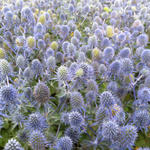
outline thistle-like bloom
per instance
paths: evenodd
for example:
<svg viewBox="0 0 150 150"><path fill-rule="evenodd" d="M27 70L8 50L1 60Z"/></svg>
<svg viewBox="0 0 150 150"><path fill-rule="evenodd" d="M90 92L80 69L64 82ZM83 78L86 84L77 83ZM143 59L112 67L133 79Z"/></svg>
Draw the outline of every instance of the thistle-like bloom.
<svg viewBox="0 0 150 150"><path fill-rule="evenodd" d="M112 60L113 56L114 58L115 53L113 48L111 47L106 47L104 50L103 55L105 60L108 61Z"/></svg>
<svg viewBox="0 0 150 150"><path fill-rule="evenodd" d="M146 103L150 101L150 89L146 87L144 87L138 90L138 97L143 103L147 102Z"/></svg>
<svg viewBox="0 0 150 150"><path fill-rule="evenodd" d="M121 66L121 64L119 60L117 60L113 61L110 65L110 70L112 74L116 75L120 72Z"/></svg>
<svg viewBox="0 0 150 150"><path fill-rule="evenodd" d="M24 150L20 144L16 139L10 139L7 143L4 148L4 150Z"/></svg>
<svg viewBox="0 0 150 150"><path fill-rule="evenodd" d="M114 104L115 100L112 94L110 93L112 92L106 91L104 92L100 95L100 104L104 106L105 107L109 107Z"/></svg>
<svg viewBox="0 0 150 150"><path fill-rule="evenodd" d="M96 81L91 79L91 81L90 79L87 83L87 91L92 91L96 93L98 92L98 86Z"/></svg>
<svg viewBox="0 0 150 150"><path fill-rule="evenodd" d="M74 91L76 92L72 92L71 95L70 102L73 109L77 109L81 108L84 104L84 101L82 95L78 92Z"/></svg>
<svg viewBox="0 0 150 150"><path fill-rule="evenodd" d="M142 62L146 64L147 65L149 65L150 63L150 50L149 49L145 49L141 54L141 58Z"/></svg>
<svg viewBox="0 0 150 150"><path fill-rule="evenodd" d="M114 144L119 138L120 134L120 129L119 125L115 122L110 120L111 121L104 121L102 127L102 134L103 138L110 141Z"/></svg>
<svg viewBox="0 0 150 150"><path fill-rule="evenodd" d="M39 113L34 113L30 114L30 115L26 123L25 122L26 129L30 131L34 130L38 130L41 131L45 130L48 126L47 122L44 116L43 116Z"/></svg>
<svg viewBox="0 0 150 150"><path fill-rule="evenodd" d="M132 59L126 58L125 58L121 60L121 70L124 75L130 75L128 74L132 73L133 69L134 69L133 64L131 60Z"/></svg>
<svg viewBox="0 0 150 150"><path fill-rule="evenodd" d="M8 85L1 87L0 92L0 97L5 103L9 105L14 104L16 105L18 102L17 97L18 99L18 93L16 89L11 85L7 86Z"/></svg>
<svg viewBox="0 0 150 150"><path fill-rule="evenodd" d="M57 146L57 150L71 150L73 145L72 140L69 138L71 137L65 136L61 138L60 138L57 143L56 148Z"/></svg>
<svg viewBox="0 0 150 150"><path fill-rule="evenodd" d="M142 128L147 129L147 128L150 124L150 113L146 110L138 110L134 112L133 122L137 128L142 129Z"/></svg>
<svg viewBox="0 0 150 150"><path fill-rule="evenodd" d="M70 127L65 130L65 135L71 138L71 139L73 143L77 143L80 137L80 133L81 133L79 128L75 127Z"/></svg>
<svg viewBox="0 0 150 150"><path fill-rule="evenodd" d="M120 139L120 147L125 150L125 149L129 148L129 149L133 146L138 135L137 136L137 131L136 127L135 127L131 125L127 125L121 128L121 135L119 141Z"/></svg>
<svg viewBox="0 0 150 150"><path fill-rule="evenodd" d="M42 74L43 72L42 64L41 63L38 59L33 59L35 60L32 60L31 68L34 74L34 75L38 76Z"/></svg>
<svg viewBox="0 0 150 150"><path fill-rule="evenodd" d="M35 86L33 94L35 99L37 102L42 104L48 101L50 97L50 91L48 87L45 83L41 82L40 82Z"/></svg>
<svg viewBox="0 0 150 150"><path fill-rule="evenodd" d="M84 120L82 116L79 112L75 111L74 111L70 113L69 116L69 121L71 126L74 127L80 127L82 124Z"/></svg>
<svg viewBox="0 0 150 150"><path fill-rule="evenodd" d="M131 52L130 53L130 48L126 48L128 47L124 48L121 50L120 49L119 56L122 58L128 58Z"/></svg>
<svg viewBox="0 0 150 150"><path fill-rule="evenodd" d="M20 54L17 58L16 63L17 66L22 69L25 67L25 58L21 55Z"/></svg>
<svg viewBox="0 0 150 150"><path fill-rule="evenodd" d="M29 134L30 135L28 131L26 130L20 130L18 133L17 138L18 136L19 141L23 142L24 143L28 142L29 138Z"/></svg>
<svg viewBox="0 0 150 150"><path fill-rule="evenodd" d="M32 148L35 150L42 150L43 149L44 150L46 145L46 139L42 132L41 132L37 130L33 131L30 135L29 139L29 143L30 143Z"/></svg>
<svg viewBox="0 0 150 150"><path fill-rule="evenodd" d="M61 115L61 122L62 122L67 125L69 125L69 113L65 112L64 111Z"/></svg>
<svg viewBox="0 0 150 150"><path fill-rule="evenodd" d="M50 46L53 50L57 50L58 48L58 43L55 41L53 41Z"/></svg>
<svg viewBox="0 0 150 150"><path fill-rule="evenodd" d="M144 34L142 34L138 36L137 39L136 44L137 42L137 46L146 46L148 42L148 35Z"/></svg>

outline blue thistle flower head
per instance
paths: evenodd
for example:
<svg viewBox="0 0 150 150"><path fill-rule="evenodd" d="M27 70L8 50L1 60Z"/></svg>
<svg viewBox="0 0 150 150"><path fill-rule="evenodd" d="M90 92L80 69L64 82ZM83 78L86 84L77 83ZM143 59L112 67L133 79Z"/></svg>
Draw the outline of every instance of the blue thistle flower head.
<svg viewBox="0 0 150 150"><path fill-rule="evenodd" d="M137 128L142 129L142 128L147 129L147 128L150 124L150 113L146 110L144 109L140 110L140 109L136 111L135 110L133 118L133 122Z"/></svg>
<svg viewBox="0 0 150 150"><path fill-rule="evenodd" d="M34 75L38 76L42 74L43 72L43 68L41 62L37 59L33 59L35 60L32 60L31 66L32 72L33 70Z"/></svg>
<svg viewBox="0 0 150 150"><path fill-rule="evenodd" d="M110 65L110 68L111 74L117 75L120 71L121 67L121 62L118 60L113 61Z"/></svg>
<svg viewBox="0 0 150 150"><path fill-rule="evenodd" d="M23 149L19 142L15 139L11 138L13 139L10 139L7 143L4 148L4 150L24 150L24 147Z"/></svg>
<svg viewBox="0 0 150 150"><path fill-rule="evenodd" d="M30 115L26 123L25 122L26 129L30 131L34 130L38 130L41 131L45 130L48 126L47 122L44 116L43 116L39 113L34 113L30 114Z"/></svg>
<svg viewBox="0 0 150 150"><path fill-rule="evenodd" d="M137 94L139 99L145 103L146 101L146 104L149 100L150 102L150 89L146 87L144 87L138 90L138 94Z"/></svg>
<svg viewBox="0 0 150 150"><path fill-rule="evenodd" d="M67 136L63 136L65 137L60 138L57 143L56 148L57 146L57 150L71 150L73 145L71 138Z"/></svg>
<svg viewBox="0 0 150 150"><path fill-rule="evenodd" d="M143 50L141 54L141 58L142 62L146 64L147 65L149 65L150 63L150 50L148 49L144 49L146 50Z"/></svg>
<svg viewBox="0 0 150 150"><path fill-rule="evenodd" d="M120 128L118 124L114 121L110 121L112 120L108 121L104 121L102 127L102 134L103 138L112 142L112 143L116 142L119 138L120 134Z"/></svg>
<svg viewBox="0 0 150 150"><path fill-rule="evenodd" d="M71 95L70 102L73 109L78 109L82 107L84 105L84 101L82 96L80 92L74 91L76 92L72 92Z"/></svg>
<svg viewBox="0 0 150 150"><path fill-rule="evenodd" d="M6 86L8 85L1 87L0 92L0 97L5 103L9 105L14 104L16 105L18 102L17 97L18 99L18 93L16 89L16 87L15 89L12 85Z"/></svg>
<svg viewBox="0 0 150 150"><path fill-rule="evenodd" d="M109 107L115 103L115 100L111 92L107 91L104 91L100 96L100 104L105 107Z"/></svg>
<svg viewBox="0 0 150 150"><path fill-rule="evenodd" d="M105 60L108 61L112 60L115 54L114 49L111 47L106 47L104 50L103 55Z"/></svg>
<svg viewBox="0 0 150 150"><path fill-rule="evenodd" d="M67 125L69 125L69 113L65 112L64 111L61 115L61 122L62 122Z"/></svg>
<svg viewBox="0 0 150 150"><path fill-rule="evenodd" d="M120 147L124 149L129 148L129 149L133 146L138 135L137 134L137 128L135 126L129 125L125 125L127 126L121 127L121 132L120 143Z"/></svg>
<svg viewBox="0 0 150 150"><path fill-rule="evenodd" d="M30 143L32 148L38 150L45 149L46 143L47 142L45 137L43 133L42 132L38 130L34 130L30 135L29 139L29 143Z"/></svg>
<svg viewBox="0 0 150 150"><path fill-rule="evenodd" d="M84 120L81 114L77 111L74 111L70 113L69 116L69 121L71 126L74 127L80 127L83 123Z"/></svg>
<svg viewBox="0 0 150 150"><path fill-rule="evenodd" d="M128 75L133 72L134 66L133 68L133 64L131 60L132 59L126 58L125 58L121 60L121 71L125 76Z"/></svg>
<svg viewBox="0 0 150 150"><path fill-rule="evenodd" d="M122 58L128 58L131 52L129 51L131 51L130 48L126 47L126 48L121 49L119 53L119 56Z"/></svg>
<svg viewBox="0 0 150 150"><path fill-rule="evenodd" d="M69 139L71 139L73 143L77 143L80 137L81 132L79 128L77 127L70 127L65 130L65 135L69 137L71 138Z"/></svg>
<svg viewBox="0 0 150 150"><path fill-rule="evenodd" d="M137 42L136 40L137 46L146 46L148 42L148 35L144 33L145 34L142 34L137 37Z"/></svg>

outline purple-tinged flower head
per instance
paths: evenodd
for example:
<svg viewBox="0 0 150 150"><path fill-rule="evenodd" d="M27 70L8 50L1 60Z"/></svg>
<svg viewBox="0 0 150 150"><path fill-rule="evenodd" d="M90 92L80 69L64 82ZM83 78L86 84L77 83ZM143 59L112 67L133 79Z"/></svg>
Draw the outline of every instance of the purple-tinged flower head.
<svg viewBox="0 0 150 150"><path fill-rule="evenodd" d="M68 7L69 11L72 13L73 13L75 9L73 5L71 3Z"/></svg>
<svg viewBox="0 0 150 150"><path fill-rule="evenodd" d="M27 80L28 80L32 79L33 75L33 74L30 67L26 67L23 73L23 77Z"/></svg>
<svg viewBox="0 0 150 150"><path fill-rule="evenodd" d="M46 51L46 56L47 58L51 56L54 56L54 50L50 48L49 47Z"/></svg>
<svg viewBox="0 0 150 150"><path fill-rule="evenodd" d="M90 9L89 4L88 6L87 4L83 7L82 12L84 15L90 12Z"/></svg>
<svg viewBox="0 0 150 150"><path fill-rule="evenodd" d="M142 52L144 51L144 47L138 47L136 50L135 54L137 55L135 56L141 57Z"/></svg>
<svg viewBox="0 0 150 150"><path fill-rule="evenodd" d="M141 57L142 62L146 64L146 65L150 65L150 49L145 49L143 52L142 50Z"/></svg>
<svg viewBox="0 0 150 150"><path fill-rule="evenodd" d="M41 62L37 59L33 59L31 65L31 69L33 72L35 76L40 76L43 72L43 70Z"/></svg>
<svg viewBox="0 0 150 150"><path fill-rule="evenodd" d="M82 37L80 32L76 29L74 32L74 36L78 39L80 40L81 38Z"/></svg>
<svg viewBox="0 0 150 150"><path fill-rule="evenodd" d="M16 89L17 88L15 88L11 85L7 86L7 85L3 86L2 86L0 90L0 99L2 99L5 103L9 105L14 104L16 104L17 103L18 93Z"/></svg>
<svg viewBox="0 0 150 150"><path fill-rule="evenodd" d="M54 56L50 56L46 61L46 63L48 70L52 70L50 69L54 70L56 67L56 60Z"/></svg>
<svg viewBox="0 0 150 150"><path fill-rule="evenodd" d="M7 76L11 73L11 68L9 62L5 59L0 59L0 71L2 75Z"/></svg>
<svg viewBox="0 0 150 150"><path fill-rule="evenodd" d="M70 124L69 121L69 113L67 112L63 112L61 115L61 122L65 124L65 125L69 125Z"/></svg>
<svg viewBox="0 0 150 150"><path fill-rule="evenodd" d="M89 48L93 49L94 48L97 46L97 38L94 34L94 36L90 36L88 40L88 44Z"/></svg>
<svg viewBox="0 0 150 150"><path fill-rule="evenodd" d="M13 39L12 38L13 36L11 32L10 31L6 31L5 33L4 31L4 37L7 41L12 42Z"/></svg>
<svg viewBox="0 0 150 150"><path fill-rule="evenodd" d="M77 39L74 35L71 39L71 43L75 45L73 46L79 47L79 39Z"/></svg>
<svg viewBox="0 0 150 150"><path fill-rule="evenodd" d="M30 135L29 139L29 143L30 143L32 148L36 150L40 150L45 149L46 143L47 142L45 137L43 133L41 131L37 130L33 131L32 132Z"/></svg>
<svg viewBox="0 0 150 150"><path fill-rule="evenodd" d="M128 58L130 56L131 52L130 48L126 47L126 48L121 49L119 53L119 56L122 58Z"/></svg>
<svg viewBox="0 0 150 150"><path fill-rule="evenodd" d="M92 30L94 33L97 28L98 30L98 23L97 22L93 22L92 26Z"/></svg>
<svg viewBox="0 0 150 150"><path fill-rule="evenodd" d="M34 33L37 34L35 33L39 33L43 34L44 32L44 26L40 23L38 22L34 28Z"/></svg>
<svg viewBox="0 0 150 150"><path fill-rule="evenodd" d="M132 60L128 58L125 58L121 60L121 71L124 75L128 75L133 72L134 67L133 66Z"/></svg>
<svg viewBox="0 0 150 150"><path fill-rule="evenodd" d="M45 130L48 126L47 122L44 116L43 116L39 113L34 113L30 114L30 115L26 123L25 124L26 129L30 131L37 130L41 131Z"/></svg>
<svg viewBox="0 0 150 150"><path fill-rule="evenodd" d="M8 141L5 146L4 149L5 150L24 150L24 148L22 148L21 144L15 139L11 138L13 139L8 140Z"/></svg>
<svg viewBox="0 0 150 150"><path fill-rule="evenodd" d="M137 95L138 95L138 99L142 100L141 101L146 103L150 101L150 89L146 87L142 87L144 88L139 89Z"/></svg>
<svg viewBox="0 0 150 150"><path fill-rule="evenodd" d="M98 39L101 40L102 40L102 39L104 35L103 31L102 30L98 28L98 29L95 30L95 34Z"/></svg>
<svg viewBox="0 0 150 150"><path fill-rule="evenodd" d="M104 60L108 61L112 60L115 54L114 49L111 47L106 47L104 50L103 54L104 58Z"/></svg>
<svg viewBox="0 0 150 150"><path fill-rule="evenodd" d="M21 55L19 55L16 60L16 66L17 66L22 69L25 67L25 58Z"/></svg>
<svg viewBox="0 0 150 150"><path fill-rule="evenodd" d="M60 66L57 71L57 77L60 82L61 80L64 81L68 80L69 76L68 72L68 68L65 66Z"/></svg>
<svg viewBox="0 0 150 150"><path fill-rule="evenodd" d="M69 26L70 30L70 31L74 31L76 29L76 25L73 20L69 20L67 24Z"/></svg>
<svg viewBox="0 0 150 150"><path fill-rule="evenodd" d="M101 44L101 46L105 48L110 46L111 44L111 42L108 37L104 38L103 37Z"/></svg>
<svg viewBox="0 0 150 150"><path fill-rule="evenodd" d="M150 113L146 110L144 109L140 110L140 109L134 112L133 121L134 124L137 128L141 129L145 128L143 129L147 129L147 128L150 124Z"/></svg>
<svg viewBox="0 0 150 150"><path fill-rule="evenodd" d="M76 53L76 46L74 44L70 43L69 43L67 47L67 55L70 57L74 57Z"/></svg>
<svg viewBox="0 0 150 150"><path fill-rule="evenodd" d="M91 103L96 101L96 93L91 90L92 91L88 91L85 96L85 98L87 102L87 103Z"/></svg>
<svg viewBox="0 0 150 150"><path fill-rule="evenodd" d="M119 42L122 42L126 40L126 34L122 32L118 35L118 37L117 38Z"/></svg>
<svg viewBox="0 0 150 150"><path fill-rule="evenodd" d="M137 132L137 128L134 126L130 125L126 125L126 126L121 127L121 135L119 139L120 140L120 144L119 142L121 148L125 149L128 148L130 149L133 145L134 146L135 141L138 135Z"/></svg>
<svg viewBox="0 0 150 150"><path fill-rule="evenodd" d="M13 123L15 126L18 125L22 127L25 122L25 116L22 115L21 112L20 113L17 109L15 112L11 114L11 118Z"/></svg>
<svg viewBox="0 0 150 150"><path fill-rule="evenodd" d="M46 46L46 44L44 40L40 39L37 41L37 47L40 49L44 50Z"/></svg>
<svg viewBox="0 0 150 150"><path fill-rule="evenodd" d="M33 95L35 99L37 102L42 104L46 102L50 99L50 91L48 87L45 83L41 82L37 83L37 84L34 89Z"/></svg>
<svg viewBox="0 0 150 150"><path fill-rule="evenodd" d="M25 46L25 42L26 42L24 37L22 36L18 36L15 41L17 46L20 47L21 47Z"/></svg>
<svg viewBox="0 0 150 150"><path fill-rule="evenodd" d="M69 72L72 77L74 77L76 74L76 72L78 69L79 68L77 63L75 62L71 63L71 64L69 68Z"/></svg>
<svg viewBox="0 0 150 150"><path fill-rule="evenodd" d="M116 93L118 89L118 85L117 82L113 81L112 81L110 82L109 82L107 86L107 90L111 91L112 93Z"/></svg>
<svg viewBox="0 0 150 150"><path fill-rule="evenodd" d="M56 62L59 63L63 63L64 61L64 54L62 52L58 51L57 53L56 51Z"/></svg>
<svg viewBox="0 0 150 150"><path fill-rule="evenodd" d="M96 81L92 79L90 79L89 81L88 79L87 86L87 91L92 91L96 93L98 92L99 88Z"/></svg>
<svg viewBox="0 0 150 150"><path fill-rule="evenodd" d="M57 141L56 149L59 150L72 150L73 144L71 138L67 136L65 136L61 138Z"/></svg>
<svg viewBox="0 0 150 150"><path fill-rule="evenodd" d="M96 119L95 117L96 121L96 123L100 126L101 126L104 120L109 117L109 112L108 108L101 106L100 106L96 112L96 117L95 115Z"/></svg>
<svg viewBox="0 0 150 150"><path fill-rule="evenodd" d="M83 107L84 103L84 102L83 98L80 92L74 91L76 92L71 92L70 102L73 109L79 109Z"/></svg>
<svg viewBox="0 0 150 150"><path fill-rule="evenodd" d="M137 42L136 40L137 46L146 46L148 42L148 35L144 33L145 34L142 34L137 37Z"/></svg>
<svg viewBox="0 0 150 150"><path fill-rule="evenodd" d="M101 93L100 98L100 105L101 105L108 108L114 104L115 100L111 92L107 91L103 91L105 92Z"/></svg>
<svg viewBox="0 0 150 150"><path fill-rule="evenodd" d="M84 120L81 114L77 111L71 111L73 112L69 113L69 122L72 128L73 127L79 127L83 124Z"/></svg>
<svg viewBox="0 0 150 150"><path fill-rule="evenodd" d="M80 51L82 52L79 52L77 60L78 63L85 62L86 61L86 57L84 52Z"/></svg>
<svg viewBox="0 0 150 150"><path fill-rule="evenodd" d="M65 39L68 35L70 31L70 29L68 25L63 25L62 24L61 29L60 33L61 31L61 36Z"/></svg>
<svg viewBox="0 0 150 150"><path fill-rule="evenodd" d="M67 51L67 48L69 44L68 40L67 42L66 40L64 43L63 41L62 48L63 51L66 55Z"/></svg>
<svg viewBox="0 0 150 150"><path fill-rule="evenodd" d="M107 68L104 64L100 64L98 70L98 72L102 75L103 75L107 72Z"/></svg>
<svg viewBox="0 0 150 150"><path fill-rule="evenodd" d="M7 21L11 22L13 19L13 13L11 11L7 11L4 16L4 19Z"/></svg>
<svg viewBox="0 0 150 150"><path fill-rule="evenodd" d="M30 132L24 129L22 131L21 129L18 133L17 138L18 138L20 142L24 143L28 142L29 138L29 134L30 135L29 133Z"/></svg>
<svg viewBox="0 0 150 150"><path fill-rule="evenodd" d="M10 11L10 8L8 6L4 6L2 10L4 15L5 14L6 14L7 11Z"/></svg>
<svg viewBox="0 0 150 150"><path fill-rule="evenodd" d="M118 60L113 61L110 65L110 68L111 74L116 75L120 72L121 66L121 62Z"/></svg>
<svg viewBox="0 0 150 150"><path fill-rule="evenodd" d="M77 143L80 137L81 132L79 128L77 127L70 127L65 130L65 135L69 137L71 138L69 139L71 139L73 143Z"/></svg>
<svg viewBox="0 0 150 150"><path fill-rule="evenodd" d="M102 137L105 139L110 141L114 144L120 137L119 138L120 134L120 128L118 124L114 121L108 120L110 121L104 121L102 125Z"/></svg>

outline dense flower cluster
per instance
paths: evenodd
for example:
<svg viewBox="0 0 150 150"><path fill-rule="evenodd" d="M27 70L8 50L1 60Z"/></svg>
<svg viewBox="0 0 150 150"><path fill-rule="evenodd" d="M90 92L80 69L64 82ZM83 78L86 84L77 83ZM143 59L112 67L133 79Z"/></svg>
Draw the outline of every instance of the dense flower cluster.
<svg viewBox="0 0 150 150"><path fill-rule="evenodd" d="M0 149L9 150L49 150L85 150L99 150L103 149L120 150L149 150L150 148L150 6L150 0L15 0L1 0L0 3Z"/></svg>

